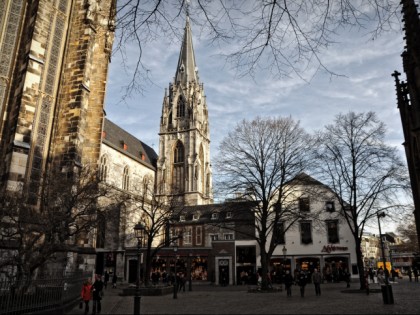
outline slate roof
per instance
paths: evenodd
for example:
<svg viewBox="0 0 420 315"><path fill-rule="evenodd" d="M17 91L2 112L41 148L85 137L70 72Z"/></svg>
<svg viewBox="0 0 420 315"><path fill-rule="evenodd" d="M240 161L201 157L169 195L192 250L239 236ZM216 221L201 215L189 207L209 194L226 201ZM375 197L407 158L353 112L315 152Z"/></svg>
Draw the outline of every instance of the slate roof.
<svg viewBox="0 0 420 315"><path fill-rule="evenodd" d="M141 163L155 168L158 156L154 149L150 147L126 131L109 120L105 118L104 123L104 132L102 140L105 144L109 145L120 152L136 160ZM144 160L141 159L141 153L145 154L144 155ZM126 144L126 150L124 150L124 144Z"/></svg>
<svg viewBox="0 0 420 315"><path fill-rule="evenodd" d="M192 221L198 223L202 223L212 221L225 221L231 219L232 221L245 220L254 220L253 211L252 211L256 206L258 202L252 201L242 201L238 201L226 202L218 204L199 205L189 206L185 206L181 208L177 211L174 212L178 214L174 217L175 221L179 221L181 215L185 217L185 221ZM216 220L212 219L212 213L218 213L218 219ZM226 218L227 212L232 212L232 218ZM193 215L198 214L200 218L197 220L193 220Z"/></svg>

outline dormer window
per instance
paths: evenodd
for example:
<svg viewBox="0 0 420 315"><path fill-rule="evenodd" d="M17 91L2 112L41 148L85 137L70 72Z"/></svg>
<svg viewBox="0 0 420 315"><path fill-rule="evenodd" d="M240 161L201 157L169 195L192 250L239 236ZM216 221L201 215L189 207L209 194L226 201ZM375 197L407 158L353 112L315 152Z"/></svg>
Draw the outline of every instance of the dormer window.
<svg viewBox="0 0 420 315"><path fill-rule="evenodd" d="M183 215L181 215L179 221L182 221L180 222L185 221L185 216Z"/></svg>
<svg viewBox="0 0 420 315"><path fill-rule="evenodd" d="M231 213L230 211L226 213L226 219L228 219L232 218L232 211Z"/></svg>
<svg viewBox="0 0 420 315"><path fill-rule="evenodd" d="M211 219L214 220L218 219L218 213L212 213Z"/></svg>
<svg viewBox="0 0 420 315"><path fill-rule="evenodd" d="M334 212L335 210L335 206L333 201L326 201L325 206L327 212Z"/></svg>
<svg viewBox="0 0 420 315"><path fill-rule="evenodd" d="M193 220L198 220L200 216L198 215L200 214L193 214Z"/></svg>

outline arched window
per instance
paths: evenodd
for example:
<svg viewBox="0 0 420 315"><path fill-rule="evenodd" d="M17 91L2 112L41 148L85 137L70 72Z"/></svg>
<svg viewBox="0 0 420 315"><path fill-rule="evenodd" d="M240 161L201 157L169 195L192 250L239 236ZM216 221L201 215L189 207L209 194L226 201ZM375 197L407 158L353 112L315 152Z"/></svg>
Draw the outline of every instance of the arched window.
<svg viewBox="0 0 420 315"><path fill-rule="evenodd" d="M100 180L106 182L108 174L108 159L106 155L102 155L100 162Z"/></svg>
<svg viewBox="0 0 420 315"><path fill-rule="evenodd" d="M179 140L176 145L174 150L173 165L172 187L174 193L179 193L184 191L184 180L185 176L184 167L184 147L183 145Z"/></svg>
<svg viewBox="0 0 420 315"><path fill-rule="evenodd" d="M184 147L183 145L179 140L175 148L174 157L174 163L180 163L184 162Z"/></svg>
<svg viewBox="0 0 420 315"><path fill-rule="evenodd" d="M177 117L184 117L185 115L185 102L182 96L181 95L178 99L177 106Z"/></svg>
<svg viewBox="0 0 420 315"><path fill-rule="evenodd" d="M129 190L130 178L129 174L129 170L128 166L125 166L124 169L123 174L122 185L122 189L125 190Z"/></svg>

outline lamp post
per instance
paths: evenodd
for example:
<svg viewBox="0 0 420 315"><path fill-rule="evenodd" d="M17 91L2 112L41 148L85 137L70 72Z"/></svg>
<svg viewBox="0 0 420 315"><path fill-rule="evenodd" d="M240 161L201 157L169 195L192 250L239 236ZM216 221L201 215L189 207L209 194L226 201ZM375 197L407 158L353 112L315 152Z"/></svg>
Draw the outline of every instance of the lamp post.
<svg viewBox="0 0 420 315"><path fill-rule="evenodd" d="M385 254L384 245L382 237L380 221L380 218L382 218L386 216L385 212L378 212L377 215L379 231L380 240L382 256L383 264L383 268L385 275L385 284L381 286L382 293L383 297L383 300L385 304L393 304L394 302L392 288L390 284L389 283L389 277L388 272L385 272L386 267Z"/></svg>
<svg viewBox="0 0 420 315"><path fill-rule="evenodd" d="M177 291L178 287L177 282L177 273L176 269L177 261L177 252L178 248L175 242L174 241L173 249L175 258L174 263L174 280L173 297L175 299L177 299Z"/></svg>
<svg viewBox="0 0 420 315"><path fill-rule="evenodd" d="M192 254L190 251L189 256L189 291L192 291L192 276L191 272L192 266Z"/></svg>
<svg viewBox="0 0 420 315"><path fill-rule="evenodd" d="M283 253L283 273L286 273L286 261L287 249L284 244L282 251ZM282 278L283 280L283 277Z"/></svg>
<svg viewBox="0 0 420 315"><path fill-rule="evenodd" d="M144 225L139 222L139 223L135 225L134 230L135 237L137 238L137 259L138 263L137 274L136 286L136 290L134 298L134 312L133 312L135 315L140 314L140 298L141 300L140 291L140 263L141 247L142 241L144 237L145 228Z"/></svg>

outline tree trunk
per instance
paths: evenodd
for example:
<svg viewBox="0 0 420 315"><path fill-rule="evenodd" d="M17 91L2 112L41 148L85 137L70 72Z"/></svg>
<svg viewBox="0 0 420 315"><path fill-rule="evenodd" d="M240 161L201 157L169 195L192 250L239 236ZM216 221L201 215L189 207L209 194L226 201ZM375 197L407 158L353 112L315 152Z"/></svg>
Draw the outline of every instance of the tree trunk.
<svg viewBox="0 0 420 315"><path fill-rule="evenodd" d="M366 282L364 269L364 265L362 253L361 248L361 241L359 237L358 236L355 238L356 244L356 253L357 265L359 273L360 290L365 290L366 288Z"/></svg>

